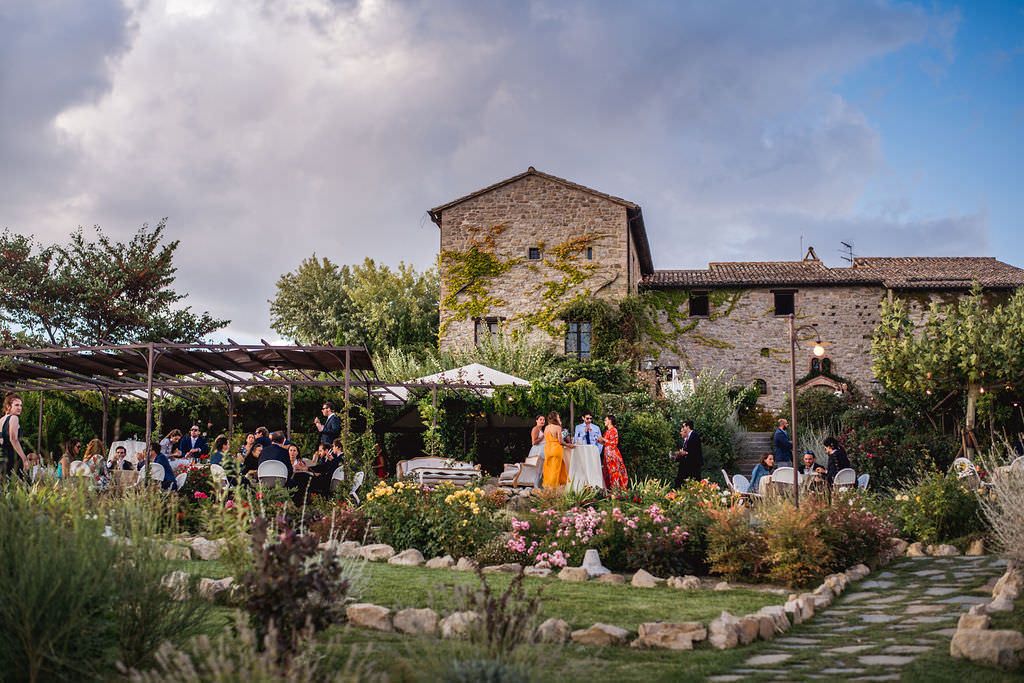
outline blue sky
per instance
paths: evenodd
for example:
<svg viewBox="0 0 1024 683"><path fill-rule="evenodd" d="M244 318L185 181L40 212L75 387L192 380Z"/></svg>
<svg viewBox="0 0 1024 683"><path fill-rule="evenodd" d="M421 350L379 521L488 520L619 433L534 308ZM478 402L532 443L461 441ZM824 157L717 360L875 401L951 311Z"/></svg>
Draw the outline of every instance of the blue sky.
<svg viewBox="0 0 1024 683"><path fill-rule="evenodd" d="M277 278L314 253L344 264L364 259L429 267L437 256L438 235L425 210L525 170L529 166L641 204L657 268L695 268L713 261L799 259L801 238L831 265L840 265L839 241L852 242L861 255L993 255L1024 268L1020 174L1023 117L1024 17L1020 3L910 3L879 0L672 1L533 0L483 3L470 0L84 0L0 3L0 102L4 103L0 153L0 225L50 243L63 241L78 226L99 225L116 239L167 216L169 236L180 240L178 283L192 307L233 321L223 335L245 342L271 337L268 307Z"/></svg>

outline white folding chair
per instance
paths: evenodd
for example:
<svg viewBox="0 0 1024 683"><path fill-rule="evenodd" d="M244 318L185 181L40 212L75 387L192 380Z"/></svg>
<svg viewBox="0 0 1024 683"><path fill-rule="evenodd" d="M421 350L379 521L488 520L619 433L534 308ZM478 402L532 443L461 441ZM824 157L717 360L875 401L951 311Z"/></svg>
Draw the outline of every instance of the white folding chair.
<svg viewBox="0 0 1024 683"><path fill-rule="evenodd" d="M863 490L867 490L869 482L870 476L867 472L857 477L857 485L858 489Z"/></svg>
<svg viewBox="0 0 1024 683"><path fill-rule="evenodd" d="M729 490L734 493L738 493L738 492L732 480L724 468L720 470L726 485Z"/></svg>
<svg viewBox="0 0 1024 683"><path fill-rule="evenodd" d="M270 487L279 486L286 483L288 476L287 466L283 462L275 460L269 460L259 464L257 471L257 476L261 484Z"/></svg>
<svg viewBox="0 0 1024 683"><path fill-rule="evenodd" d="M743 494L756 493L750 491L751 483L750 485L750 480L741 474L734 474L732 480L731 485L733 489L739 493Z"/></svg>
<svg viewBox="0 0 1024 683"><path fill-rule="evenodd" d="M210 474L213 479L222 485L227 486L228 480L226 472L222 466L218 464L210 464Z"/></svg>
<svg viewBox="0 0 1024 683"><path fill-rule="evenodd" d="M1024 473L1024 456L1017 456L1011 463L1009 467L1011 472L1016 471Z"/></svg>
<svg viewBox="0 0 1024 683"><path fill-rule="evenodd" d="M188 472L182 472L176 475L177 488L180 489L183 487L187 480Z"/></svg>
<svg viewBox="0 0 1024 683"><path fill-rule="evenodd" d="M162 482L165 477L165 471L162 465L155 463L149 463L147 467L145 464L140 472L140 482L146 479L148 470L148 479L153 481Z"/></svg>
<svg viewBox="0 0 1024 683"><path fill-rule="evenodd" d="M779 467L772 472L772 482L775 483L788 486L792 486L794 481L794 467ZM799 481L799 475L797 475Z"/></svg>
<svg viewBox="0 0 1024 683"><path fill-rule="evenodd" d="M855 471L851 468L843 468L837 472L833 481L833 486L842 489L852 487L857 485L857 479Z"/></svg>
<svg viewBox="0 0 1024 683"><path fill-rule="evenodd" d="M332 493L336 491L340 485L341 486L344 481L344 468L339 466L332 475L330 485L330 489Z"/></svg>
<svg viewBox="0 0 1024 683"><path fill-rule="evenodd" d="M354 474L353 481L353 485L350 492L350 496L354 499L358 506L361 502L358 494L358 490L362 485L365 478L364 472L360 471Z"/></svg>
<svg viewBox="0 0 1024 683"><path fill-rule="evenodd" d="M70 463L69 471L71 476L90 476L92 473L90 466L86 463L80 460L75 460Z"/></svg>

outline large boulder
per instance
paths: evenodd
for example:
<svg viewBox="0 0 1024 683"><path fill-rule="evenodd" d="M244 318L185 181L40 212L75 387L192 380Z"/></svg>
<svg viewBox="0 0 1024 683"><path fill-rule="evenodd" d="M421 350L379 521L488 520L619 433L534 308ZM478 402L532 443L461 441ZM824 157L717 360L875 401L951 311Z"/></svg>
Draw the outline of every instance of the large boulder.
<svg viewBox="0 0 1024 683"><path fill-rule="evenodd" d="M573 642L582 645L601 646L618 645L625 644L629 635L629 631L616 626L600 623L596 623L589 628L572 631L571 638Z"/></svg>
<svg viewBox="0 0 1024 683"><path fill-rule="evenodd" d="M955 658L963 658L978 663L1007 670L1016 670L1020 668L1024 649L1024 634L1010 630L961 629L955 633L950 643L950 655Z"/></svg>
<svg viewBox="0 0 1024 683"><path fill-rule="evenodd" d="M976 539L970 543L965 553L966 556L981 556L985 554L984 539Z"/></svg>
<svg viewBox="0 0 1024 683"><path fill-rule="evenodd" d="M174 600L182 601L189 598L190 590L190 578L189 574L183 571L174 571L169 574L164 576L161 581L161 585L166 588Z"/></svg>
<svg viewBox="0 0 1024 683"><path fill-rule="evenodd" d="M471 629L480 620L480 616L477 612L471 611L459 611L451 614L440 621L440 631L443 638L462 638L467 637Z"/></svg>
<svg viewBox="0 0 1024 683"><path fill-rule="evenodd" d="M586 569L579 567L568 567L568 566L561 569L558 575L559 580L574 582L583 582L589 580L589 574Z"/></svg>
<svg viewBox="0 0 1024 683"><path fill-rule="evenodd" d="M888 539L889 549L893 556L901 556L905 554L909 545L907 541L897 537Z"/></svg>
<svg viewBox="0 0 1024 683"><path fill-rule="evenodd" d="M455 564L454 558L450 555L446 555L441 557L435 557L425 562L425 567L433 569L447 569L452 568Z"/></svg>
<svg viewBox="0 0 1024 683"><path fill-rule="evenodd" d="M1014 601L1004 594L1001 594L986 605L985 606L986 613L990 614L1000 612L1012 612L1014 608Z"/></svg>
<svg viewBox="0 0 1024 683"><path fill-rule="evenodd" d="M402 633L417 635L435 635L438 630L439 615L433 610L428 608L406 608L395 613L393 620L394 629Z"/></svg>
<svg viewBox="0 0 1024 683"><path fill-rule="evenodd" d="M625 583L625 577L620 574L614 573L609 573L598 576L595 580L595 582L621 585Z"/></svg>
<svg viewBox="0 0 1024 683"><path fill-rule="evenodd" d="M504 564L485 566L482 573L506 573L517 574L523 571L523 566L518 563L504 563Z"/></svg>
<svg viewBox="0 0 1024 683"><path fill-rule="evenodd" d="M391 615L391 610L385 607L368 603L356 603L346 607L346 616L349 623L353 626L387 632L392 632L394 628Z"/></svg>
<svg viewBox="0 0 1024 683"><path fill-rule="evenodd" d="M736 647L739 642L739 625L738 621L734 616L724 610L720 616L710 622L708 629L708 641L711 646L717 649L730 649Z"/></svg>
<svg viewBox="0 0 1024 683"><path fill-rule="evenodd" d="M200 597L212 601L216 600L219 595L231 589L234 582L234 578L229 576L221 579L204 578L200 579L198 586L198 593Z"/></svg>
<svg viewBox="0 0 1024 683"><path fill-rule="evenodd" d="M672 588L684 590L696 590L701 588L701 582L699 578L695 576L688 575L681 577L670 577L667 581L667 585Z"/></svg>
<svg viewBox="0 0 1024 683"><path fill-rule="evenodd" d="M381 561L386 561L395 555L395 551L390 545L379 543L362 546L359 551L359 556L366 560L374 562Z"/></svg>
<svg viewBox="0 0 1024 683"><path fill-rule="evenodd" d="M410 548L392 556L387 560L389 564L404 566L422 566L425 562L425 558L419 550Z"/></svg>
<svg viewBox="0 0 1024 683"><path fill-rule="evenodd" d="M764 607L759 610L758 614L768 616L773 620L774 630L776 634L784 633L790 629L790 622L782 605L770 605Z"/></svg>
<svg viewBox="0 0 1024 683"><path fill-rule="evenodd" d="M1014 568L1010 568L998 579L992 591L993 597L1005 596L1012 600L1018 599L1024 587L1024 576L1019 569Z"/></svg>
<svg viewBox="0 0 1024 683"><path fill-rule="evenodd" d="M760 618L755 615L746 615L738 619L737 633L739 644L744 645L750 644L757 639L760 632Z"/></svg>
<svg viewBox="0 0 1024 683"><path fill-rule="evenodd" d="M986 614L972 614L968 613L960 616L957 627L958 630L989 629L991 624L991 618Z"/></svg>
<svg viewBox="0 0 1024 683"><path fill-rule="evenodd" d="M175 543L165 543L162 552L164 559L172 561L186 561L192 559L190 547Z"/></svg>
<svg viewBox="0 0 1024 683"><path fill-rule="evenodd" d="M923 544L920 542L914 542L907 547L905 555L908 557L925 557L926 553Z"/></svg>
<svg viewBox="0 0 1024 683"><path fill-rule="evenodd" d="M933 556L943 556L948 557L955 556L959 556L960 554L959 550L954 546L947 544L938 544L936 545L929 545L926 549L927 554Z"/></svg>
<svg viewBox="0 0 1024 683"><path fill-rule="evenodd" d="M641 568L633 576L630 582L633 587L650 588L656 587L659 582L663 580L656 577Z"/></svg>
<svg viewBox="0 0 1024 683"><path fill-rule="evenodd" d="M758 637L762 640L770 640L774 639L776 630L774 617L764 614L749 615L758 619Z"/></svg>
<svg viewBox="0 0 1024 683"><path fill-rule="evenodd" d="M526 576L541 578L549 576L552 571L549 567L526 566L523 571Z"/></svg>
<svg viewBox="0 0 1024 683"><path fill-rule="evenodd" d="M845 575L852 581L857 581L867 576L870 572L870 568L863 564L859 564L846 570Z"/></svg>
<svg viewBox="0 0 1024 683"><path fill-rule="evenodd" d="M476 571L478 564L473 560L462 556L452 568L456 571L467 571L472 572Z"/></svg>
<svg viewBox="0 0 1024 683"><path fill-rule="evenodd" d="M209 540L203 537L196 537L191 540L190 545L194 559L208 561L219 560L221 556L223 545L223 541L217 540Z"/></svg>
<svg viewBox="0 0 1024 683"><path fill-rule="evenodd" d="M348 559L356 559L362 556L360 553L362 545L360 542L354 541L342 541L335 546L337 552L340 557Z"/></svg>
<svg viewBox="0 0 1024 683"><path fill-rule="evenodd" d="M535 633L535 641L545 643L563 644L570 638L572 630L569 624L565 620L554 618L548 618L537 627Z"/></svg>
<svg viewBox="0 0 1024 683"><path fill-rule="evenodd" d="M707 636L707 631L702 623L696 622L667 623L662 622L641 623L638 628L638 638L630 644L635 648L659 648L675 650L693 650L693 642L704 640Z"/></svg>

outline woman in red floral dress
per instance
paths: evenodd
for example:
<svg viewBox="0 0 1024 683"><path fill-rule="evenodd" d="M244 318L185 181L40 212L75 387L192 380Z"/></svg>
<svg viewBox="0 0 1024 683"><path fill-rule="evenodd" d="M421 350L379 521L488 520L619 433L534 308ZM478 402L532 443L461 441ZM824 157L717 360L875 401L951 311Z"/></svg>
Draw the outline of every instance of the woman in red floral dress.
<svg viewBox="0 0 1024 683"><path fill-rule="evenodd" d="M618 448L618 434L614 415L609 414L605 418L605 431L602 437L598 437L598 442L604 444L603 455L603 473L606 484L609 489L628 487L628 477L623 458Z"/></svg>

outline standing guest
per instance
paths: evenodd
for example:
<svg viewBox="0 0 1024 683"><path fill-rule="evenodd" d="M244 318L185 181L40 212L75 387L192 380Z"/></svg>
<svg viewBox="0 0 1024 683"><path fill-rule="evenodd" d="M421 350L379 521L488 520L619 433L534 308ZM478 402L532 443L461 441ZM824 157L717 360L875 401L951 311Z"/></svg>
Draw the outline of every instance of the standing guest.
<svg viewBox="0 0 1024 683"><path fill-rule="evenodd" d="M160 442L161 452L165 457L170 458L175 457L175 453L180 451L180 441L182 437L182 432L178 429L172 429Z"/></svg>
<svg viewBox="0 0 1024 683"><path fill-rule="evenodd" d="M93 438L86 446L85 452L81 460L87 464L94 475L100 475L104 473L105 461L104 453L105 449L101 440L97 438Z"/></svg>
<svg viewBox="0 0 1024 683"><path fill-rule="evenodd" d="M23 408L23 401L18 394L10 393L5 396L3 404L3 412L4 416L0 425L0 477L7 477L13 473L28 470L28 460L20 440L21 435L20 418Z"/></svg>
<svg viewBox="0 0 1024 683"><path fill-rule="evenodd" d="M160 443L152 443L146 457L137 465L140 471L145 470L148 463L156 464L162 466L164 474L163 479L160 484L162 489L167 490L177 490L177 483L170 462L166 456L162 453L162 449Z"/></svg>
<svg viewBox="0 0 1024 683"><path fill-rule="evenodd" d="M374 465L374 474L380 479L385 479L387 476L387 465L385 456L382 447L378 441L375 445L376 457Z"/></svg>
<svg viewBox="0 0 1024 683"><path fill-rule="evenodd" d="M775 468L775 464L774 453L763 453L758 463L754 468L751 475L750 485L748 493L762 493L760 489L761 484L764 477L771 474Z"/></svg>
<svg viewBox="0 0 1024 683"><path fill-rule="evenodd" d="M826 477L829 484L832 485L836 475L842 469L850 468L851 466L848 456L836 438L830 436L824 440L823 445L828 455Z"/></svg>
<svg viewBox="0 0 1024 683"><path fill-rule="evenodd" d="M690 420L685 420L680 429L680 435L683 440L682 448L675 452L673 457L678 463L677 473L674 484L674 488L680 488L685 480L700 480L704 462L700 436L694 429L694 423Z"/></svg>
<svg viewBox="0 0 1024 683"><path fill-rule="evenodd" d="M324 401L321 410L325 420L322 424L319 417L314 419L314 424L320 433L320 443L328 447L332 444L334 440L340 436L342 428L340 417L334 412L335 407L332 401Z"/></svg>
<svg viewBox="0 0 1024 683"><path fill-rule="evenodd" d="M209 454L209 445L203 437L199 425L192 425L188 436L182 438L180 444L180 449L183 457L188 459L197 460L203 456Z"/></svg>
<svg viewBox="0 0 1024 683"><path fill-rule="evenodd" d="M605 418L605 431L603 436L598 436L598 443L604 446L603 473L607 489L620 488L624 489L628 487L628 477L623 458L618 448L618 434L615 416L609 413Z"/></svg>
<svg viewBox="0 0 1024 683"><path fill-rule="evenodd" d="M556 411L552 411L547 417L547 425L544 430L544 438L545 448L544 452L543 483L543 488L554 488L565 485L568 480L568 469L564 456L564 448L572 448L574 444L563 437L560 416Z"/></svg>
<svg viewBox="0 0 1024 683"><path fill-rule="evenodd" d="M793 461L792 454L794 448L787 430L788 426L788 421L784 418L778 420L778 425L773 435L773 451L776 463L780 466L785 465L791 465Z"/></svg>
<svg viewBox="0 0 1024 683"><path fill-rule="evenodd" d="M225 435L221 435L216 438L214 446L214 451L211 455L209 462L212 464L222 465L230 459L228 452L230 446L228 437Z"/></svg>
<svg viewBox="0 0 1024 683"><path fill-rule="evenodd" d="M535 424L531 430L531 448L527 456L528 463L532 457L533 459L536 475L536 480L532 483L536 487L541 486L545 459L545 443L544 430L547 423L546 419L544 415L538 415L535 419Z"/></svg>
<svg viewBox="0 0 1024 683"><path fill-rule="evenodd" d="M583 415L583 422L575 427L574 442L578 444L597 445L600 456L604 446L599 442L601 435L601 431L599 427L593 423L593 415L588 412Z"/></svg>

